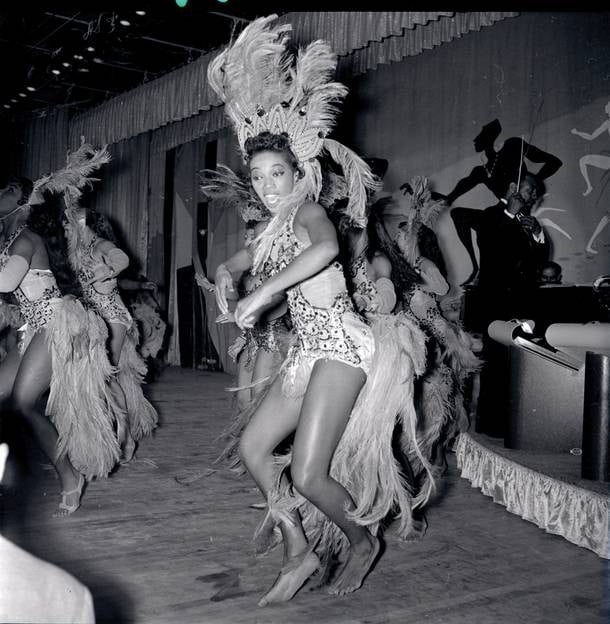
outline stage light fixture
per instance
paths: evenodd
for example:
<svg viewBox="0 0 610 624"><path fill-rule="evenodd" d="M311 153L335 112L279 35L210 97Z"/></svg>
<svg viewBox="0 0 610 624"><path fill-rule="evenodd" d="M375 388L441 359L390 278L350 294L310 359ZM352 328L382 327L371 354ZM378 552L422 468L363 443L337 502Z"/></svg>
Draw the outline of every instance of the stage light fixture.
<svg viewBox="0 0 610 624"><path fill-rule="evenodd" d="M92 46L89 46L85 49L89 52L94 52L95 50L96 49Z"/></svg>
<svg viewBox="0 0 610 624"><path fill-rule="evenodd" d="M26 89L31 92L35 92L36 90L35 88L31 86L27 86Z"/></svg>
<svg viewBox="0 0 610 624"><path fill-rule="evenodd" d="M131 24L128 20L124 19L121 19L119 22L121 25L127 27L131 25Z"/></svg>
<svg viewBox="0 0 610 624"><path fill-rule="evenodd" d="M87 73L90 71L89 69L85 67L80 67L82 68L78 68L78 72Z"/></svg>
<svg viewBox="0 0 610 624"><path fill-rule="evenodd" d="M27 94L23 92L19 92L18 95L23 98L26 98L27 96Z"/></svg>
<svg viewBox="0 0 610 624"><path fill-rule="evenodd" d="M63 63L62 61L62 66L67 68L70 67L70 63L66 61L64 61Z"/></svg>
<svg viewBox="0 0 610 624"><path fill-rule="evenodd" d="M228 2L228 0L217 0L218 2L223 3L223 4Z"/></svg>
<svg viewBox="0 0 610 624"><path fill-rule="evenodd" d="M181 8L183 8L187 5L188 1L189 0L175 0L177 6Z"/></svg>
<svg viewBox="0 0 610 624"><path fill-rule="evenodd" d="M74 54L73 57L74 59L78 60L82 60L85 58L82 55L78 54Z"/></svg>
<svg viewBox="0 0 610 624"><path fill-rule="evenodd" d="M55 75L60 75L61 73L62 72L58 69L52 69L51 72L52 73Z"/></svg>
<svg viewBox="0 0 610 624"><path fill-rule="evenodd" d="M103 63L103 61L102 59L98 57L94 57L93 60L94 63L101 64Z"/></svg>
<svg viewBox="0 0 610 624"><path fill-rule="evenodd" d="M8 104L5 104L3 105L5 109L9 109L12 107Z"/></svg>
<svg viewBox="0 0 610 624"><path fill-rule="evenodd" d="M18 101L17 99L13 98L10 100L12 103L17 103Z"/></svg>
<svg viewBox="0 0 610 624"><path fill-rule="evenodd" d="M142 10L138 10L134 12L139 16L144 16L146 15L146 11Z"/></svg>

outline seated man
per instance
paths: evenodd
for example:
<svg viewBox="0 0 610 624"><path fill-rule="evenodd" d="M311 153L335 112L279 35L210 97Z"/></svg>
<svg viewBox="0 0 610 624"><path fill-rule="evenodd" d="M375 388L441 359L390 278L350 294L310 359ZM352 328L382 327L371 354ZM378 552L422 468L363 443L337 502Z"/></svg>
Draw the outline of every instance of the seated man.
<svg viewBox="0 0 610 624"><path fill-rule="evenodd" d="M561 285L562 281L562 268L558 263L551 261L547 261L541 264L538 282L539 287L544 287L557 285Z"/></svg>

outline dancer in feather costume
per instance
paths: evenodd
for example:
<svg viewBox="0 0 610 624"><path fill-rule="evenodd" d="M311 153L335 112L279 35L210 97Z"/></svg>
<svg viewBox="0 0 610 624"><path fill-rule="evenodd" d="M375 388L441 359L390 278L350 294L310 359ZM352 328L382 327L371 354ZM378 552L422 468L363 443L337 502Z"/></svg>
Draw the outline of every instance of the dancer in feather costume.
<svg viewBox="0 0 610 624"><path fill-rule="evenodd" d="M236 417L219 437L227 443L217 461L226 461L231 469L241 475L245 470L239 458L238 447L241 435L278 372L284 360L293 337L286 301L282 300L263 315L253 327L246 327L229 348L229 354L238 365L237 386L227 389L236 393L237 401ZM221 163L217 170L204 170L201 189L208 199L222 203L224 210L237 211L245 224L244 247L230 258L219 265L215 274L215 294L220 314L215 322L222 323L235 322L233 314L229 310L226 293L237 290L239 298L245 297L258 288L268 276L263 273L253 274L246 268L252 244L257 234L263 231L271 215L254 191L250 182L245 176L236 174ZM236 287L233 278L233 274L242 271L242 276ZM199 277L198 282L204 288Z"/></svg>
<svg viewBox="0 0 610 624"><path fill-rule="evenodd" d="M86 161L85 146L68 164L66 168L37 181L34 185L26 178L15 178L0 190L0 291L14 293L26 325L17 348L10 353L0 367L0 400L11 400L13 407L30 425L40 446L53 462L60 479L62 490L58 516L71 514L79 507L85 480L107 476L119 459L119 448L113 429L114 404L107 385L112 369L105 352L106 327L98 316L84 309L80 302L72 296L62 296L50 267L45 241L35 231L35 209L31 210L33 203L41 203L45 190L64 191L69 185L75 191L87 183L94 168ZM50 420L37 411L36 402L46 390L50 390L46 411Z"/></svg>
<svg viewBox="0 0 610 624"><path fill-rule="evenodd" d="M123 456L124 463L130 461L135 451L136 443L144 437L151 434L158 422L157 412L144 395L141 387L147 372L146 363L137 351L139 339L137 326L122 300L117 287L117 277L129 264L128 256L111 241L97 235L87 222L87 210L78 206L77 199L66 194L67 207L64 214L64 225L68 246L69 259L81 286L85 303L92 310L101 316L107 324L109 333L108 354L115 371L110 380L110 389L119 408L117 412L117 433Z"/></svg>
<svg viewBox="0 0 610 624"><path fill-rule="evenodd" d="M472 350L474 339L455 323L443 317L439 303L439 296L446 294L449 287L436 264L442 264L438 247L430 233L435 222L444 206L443 202L432 199L427 178L415 177L405 186L408 197L408 206L396 240L392 239L383 223L383 211L390 207L387 199L372 208L382 248L392 264L392 278L401 295L399 307L416 322L427 335L428 347L426 371L418 383L417 393L418 431L416 449L412 439L402 434L401 445L415 471L424 495L429 495L433 487L432 474L441 474L445 466L445 452L448 445L460 431L467 429L469 425L464 402L464 390L469 377L480 369L481 363ZM420 461L420 452L433 468L433 473Z"/></svg>
<svg viewBox="0 0 610 624"><path fill-rule="evenodd" d="M254 240L252 257L244 257L245 267L270 276L252 293L238 302L234 318L240 327L251 327L263 311L286 293L296 338L281 369L241 437L239 455L267 500L270 510L257 533L262 551L272 540L276 524L284 541L284 565L273 587L258 603L262 605L289 600L316 569L344 550L344 565L331 581L331 593L344 594L358 590L379 554L378 525L408 486L395 468L387 431L396 425L395 405L383 414L384 392L394 379L378 377L373 366L386 354L376 351L375 333L354 310L340 263L336 261L338 246L336 231L319 201L323 178L318 157L323 151L342 168L348 199L343 209L353 225L365 225L367 193L378 185L368 166L354 152L328 137L346 88L330 80L337 58L323 41L315 41L292 57L286 48L289 25L272 26L275 16L256 20L209 65L208 81L222 99L237 133L254 189L272 215L267 226ZM289 473L273 460L275 447L294 431L295 435ZM362 440L373 428L379 437L364 445ZM405 340L417 345L416 337ZM374 424L380 413L382 424Z"/></svg>

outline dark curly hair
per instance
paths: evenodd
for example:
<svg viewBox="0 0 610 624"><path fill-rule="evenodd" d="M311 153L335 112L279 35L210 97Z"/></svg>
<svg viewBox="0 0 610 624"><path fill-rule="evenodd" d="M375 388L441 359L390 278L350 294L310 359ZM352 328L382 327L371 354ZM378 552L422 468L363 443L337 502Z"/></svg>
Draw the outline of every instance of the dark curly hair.
<svg viewBox="0 0 610 624"><path fill-rule="evenodd" d="M11 175L13 176L4 177L0 178L0 188L5 188L10 185L17 185L21 191L22 196L18 203L20 205L25 204L29 199L33 189L33 184L31 180L25 177Z"/></svg>
<svg viewBox="0 0 610 624"><path fill-rule="evenodd" d="M63 216L65 207L62 195L45 192L43 196L45 201L32 207L28 221L28 228L43 239L46 247L50 266L62 295L70 294L78 297L82 297L82 290L76 275L69 262L67 241L63 225Z"/></svg>
<svg viewBox="0 0 610 624"><path fill-rule="evenodd" d="M245 142L244 147L246 152L248 163L253 156L260 152L268 151L282 153L287 155L294 169L299 170L298 161L291 150L289 137L287 133L275 134L268 131L264 131L256 136L248 138Z"/></svg>

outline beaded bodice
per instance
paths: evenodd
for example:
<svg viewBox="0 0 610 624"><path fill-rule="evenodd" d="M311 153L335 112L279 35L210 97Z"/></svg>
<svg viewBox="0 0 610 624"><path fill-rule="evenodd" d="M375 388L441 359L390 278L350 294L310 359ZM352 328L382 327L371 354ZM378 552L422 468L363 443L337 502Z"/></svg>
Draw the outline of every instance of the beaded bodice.
<svg viewBox="0 0 610 624"><path fill-rule="evenodd" d="M30 268L19 285L14 292L15 297L19 305L22 316L26 323L34 329L44 327L52 317L54 309L54 304L60 300L61 294L52 271L48 269L36 269ZM5 267L9 257L8 252L12 244L27 226L23 225L13 232L0 252L0 271Z"/></svg>
<svg viewBox="0 0 610 624"><path fill-rule="evenodd" d="M336 261L312 277L288 289L287 294L288 305L294 329L301 349L318 357L335 356L355 365L360 365L361 360L356 347L346 328L344 317L347 313L355 314L353 304L347 290L341 264ZM310 245L299 240L294 232L293 221L298 208L295 208L279 232L272 245L269 256L263 268L264 273L271 276L284 269Z"/></svg>
<svg viewBox="0 0 610 624"><path fill-rule="evenodd" d="M375 283L369 278L367 270L367 261L366 256L362 255L351 262L350 267L350 274L354 295L359 295L361 299L357 299L361 312L372 311L376 309L375 303L378 301L378 292Z"/></svg>

